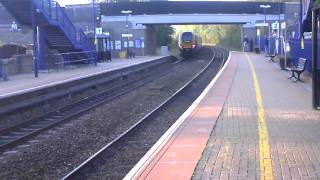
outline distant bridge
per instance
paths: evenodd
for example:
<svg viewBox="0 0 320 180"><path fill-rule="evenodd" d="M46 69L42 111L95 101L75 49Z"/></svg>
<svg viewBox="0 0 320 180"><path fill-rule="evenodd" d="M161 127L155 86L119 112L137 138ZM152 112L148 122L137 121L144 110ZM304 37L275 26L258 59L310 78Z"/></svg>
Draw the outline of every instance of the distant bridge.
<svg viewBox="0 0 320 180"><path fill-rule="evenodd" d="M266 13L266 20L269 21L284 20L284 3L250 2L240 2L202 1L159 1L157 2L133 2L107 3L101 4L102 20L104 22L109 22L124 21L124 16L120 11L126 10L130 10L134 13L130 16L130 20L134 25L143 24L141 25L164 24L246 24L253 27L256 21L264 21ZM260 8L260 5L264 5L267 4L271 6L271 7L267 9Z"/></svg>

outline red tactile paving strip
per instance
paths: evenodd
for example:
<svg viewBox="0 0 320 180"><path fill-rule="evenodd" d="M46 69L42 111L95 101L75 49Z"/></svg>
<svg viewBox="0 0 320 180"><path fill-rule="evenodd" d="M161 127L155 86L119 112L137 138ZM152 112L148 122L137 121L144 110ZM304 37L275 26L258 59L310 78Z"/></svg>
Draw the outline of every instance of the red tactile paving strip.
<svg viewBox="0 0 320 180"><path fill-rule="evenodd" d="M235 56L231 56L230 62L224 71L205 97L194 110L188 118L181 125L166 144L162 147L149 164L137 175L137 179L176 179L190 179L206 145L208 139L226 100L235 74L238 60Z"/></svg>

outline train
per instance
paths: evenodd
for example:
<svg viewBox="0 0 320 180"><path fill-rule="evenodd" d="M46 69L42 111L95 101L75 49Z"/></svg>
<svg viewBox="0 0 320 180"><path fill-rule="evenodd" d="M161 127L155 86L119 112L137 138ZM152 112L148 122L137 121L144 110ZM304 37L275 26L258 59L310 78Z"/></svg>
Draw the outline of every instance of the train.
<svg viewBox="0 0 320 180"><path fill-rule="evenodd" d="M201 49L202 45L202 41L201 37L195 34L196 33L188 32L184 32L179 35L179 39L178 44L179 44L180 56L184 58L192 57L194 55Z"/></svg>

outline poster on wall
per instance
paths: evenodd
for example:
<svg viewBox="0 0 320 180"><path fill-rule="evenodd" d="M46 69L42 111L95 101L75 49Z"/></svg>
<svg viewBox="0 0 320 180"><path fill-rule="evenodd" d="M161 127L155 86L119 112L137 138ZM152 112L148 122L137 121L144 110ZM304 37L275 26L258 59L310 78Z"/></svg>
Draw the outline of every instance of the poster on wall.
<svg viewBox="0 0 320 180"><path fill-rule="evenodd" d="M113 41L110 41L110 43L107 43L107 49L109 50L113 50L114 49L113 46Z"/></svg>
<svg viewBox="0 0 320 180"><path fill-rule="evenodd" d="M124 48L127 48L129 46L127 44L129 43L126 41L124 41Z"/></svg>
<svg viewBox="0 0 320 180"><path fill-rule="evenodd" d="M140 47L141 49L141 40L137 39L136 41L135 39L135 47L139 49Z"/></svg>
<svg viewBox="0 0 320 180"><path fill-rule="evenodd" d="M129 47L134 47L134 42L133 41L129 41Z"/></svg>
<svg viewBox="0 0 320 180"><path fill-rule="evenodd" d="M116 40L115 43L115 49L117 50L121 50L121 40Z"/></svg>

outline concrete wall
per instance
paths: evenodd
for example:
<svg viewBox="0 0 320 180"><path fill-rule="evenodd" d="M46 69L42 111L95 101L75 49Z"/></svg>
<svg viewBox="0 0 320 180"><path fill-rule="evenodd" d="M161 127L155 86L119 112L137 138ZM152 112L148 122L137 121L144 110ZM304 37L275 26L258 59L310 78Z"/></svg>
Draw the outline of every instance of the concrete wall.
<svg viewBox="0 0 320 180"><path fill-rule="evenodd" d="M127 42L127 38L122 37L122 34L126 34L127 32L126 27L126 23L127 22L123 21L122 22L104 23L102 22L101 26L103 27L104 32L109 32L110 34L113 46L113 50L112 53L113 57L119 57L119 52L128 50L125 46ZM139 44L142 45L142 42L144 42L146 47L146 38L145 40L146 33L144 29L132 29L132 25L129 21L129 28L128 32L129 34L133 34L133 38L129 38L129 42L133 42L133 47L129 47L130 51L132 51L138 56L144 55L148 54L145 48L139 47ZM121 41L121 49L116 49L115 44L116 41ZM136 40L137 41L141 42L138 44L136 44Z"/></svg>
<svg viewBox="0 0 320 180"><path fill-rule="evenodd" d="M157 44L156 43L156 34L155 27L152 25L147 25L146 32L146 54L151 55L155 55L156 53Z"/></svg>
<svg viewBox="0 0 320 180"><path fill-rule="evenodd" d="M255 41L256 39L256 28L243 28L242 31L243 32L242 37L242 46L243 44L243 38L246 36L248 39L249 43L247 49L244 51L253 51L253 49L256 43Z"/></svg>

